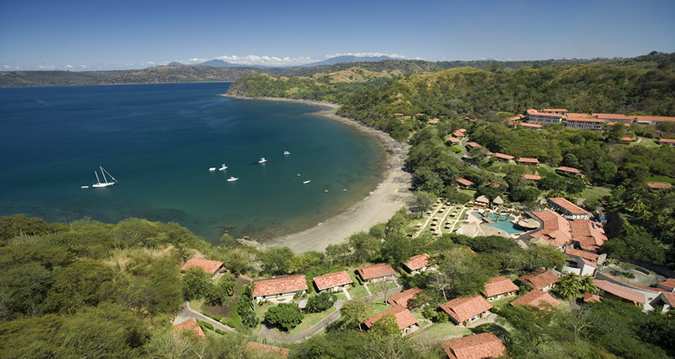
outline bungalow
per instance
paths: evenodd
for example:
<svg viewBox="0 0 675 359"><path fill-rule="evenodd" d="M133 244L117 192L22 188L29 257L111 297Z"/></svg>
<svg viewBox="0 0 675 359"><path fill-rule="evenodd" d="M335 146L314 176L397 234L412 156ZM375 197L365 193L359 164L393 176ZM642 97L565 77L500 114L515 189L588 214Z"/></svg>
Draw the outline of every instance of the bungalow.
<svg viewBox="0 0 675 359"><path fill-rule="evenodd" d="M469 188L469 187L473 187L475 184L475 183L467 179L462 177L459 177L455 179L456 183L462 187Z"/></svg>
<svg viewBox="0 0 675 359"><path fill-rule="evenodd" d="M178 323L173 326L174 331L179 332L189 332L193 333L197 337L205 337L205 334L202 329L194 318L192 318L185 321Z"/></svg>
<svg viewBox="0 0 675 359"><path fill-rule="evenodd" d="M539 230L530 233L529 236L532 241L552 246L561 249L568 244L572 242L570 223L563 217L557 213L550 210L544 210L542 211L536 211L532 212L533 217L541 223Z"/></svg>
<svg viewBox="0 0 675 359"><path fill-rule="evenodd" d="M470 141L468 142L466 142L466 146L470 147L474 149L478 149L482 148L482 146L476 142Z"/></svg>
<svg viewBox="0 0 675 359"><path fill-rule="evenodd" d="M340 271L317 276L313 278L313 282L318 292L326 291L329 292L337 292L341 291L350 287L353 283L351 276L345 271Z"/></svg>
<svg viewBox="0 0 675 359"><path fill-rule="evenodd" d="M646 182L646 186L651 190L668 190L672 189L672 184L664 182L656 182L652 181L650 182Z"/></svg>
<svg viewBox="0 0 675 359"><path fill-rule="evenodd" d="M428 124L434 125L439 123L440 121L440 119L435 117L433 118L428 119Z"/></svg>
<svg viewBox="0 0 675 359"><path fill-rule="evenodd" d="M675 292L675 278L667 278L663 280L659 282L658 282L657 286L662 289L664 289L671 292Z"/></svg>
<svg viewBox="0 0 675 359"><path fill-rule="evenodd" d="M521 157L517 159L517 161L519 164L530 165L538 165L539 163L538 159L537 158L525 157Z"/></svg>
<svg viewBox="0 0 675 359"><path fill-rule="evenodd" d="M583 176L582 172L578 169L572 167L564 166L560 166L555 169L557 173L568 175Z"/></svg>
<svg viewBox="0 0 675 359"><path fill-rule="evenodd" d="M517 305L533 307L539 309L543 309L549 307L555 307L561 303L557 300L547 292L540 290L535 289L525 294L511 302L511 305L517 306Z"/></svg>
<svg viewBox="0 0 675 359"><path fill-rule="evenodd" d="M482 292L482 294L486 297L488 301L492 301L500 299L509 296L516 295L519 289L509 278L501 276L491 278L487 281Z"/></svg>
<svg viewBox="0 0 675 359"><path fill-rule="evenodd" d="M506 348L500 339L492 333L487 332L485 333L475 334L448 340L442 343L442 348L450 359L479 359L498 358L504 356L506 352Z"/></svg>
<svg viewBox="0 0 675 359"><path fill-rule="evenodd" d="M453 135L449 135L446 137L446 141L447 143L458 144L461 142L460 139L457 138L452 136Z"/></svg>
<svg viewBox="0 0 675 359"><path fill-rule="evenodd" d="M256 303L267 301L275 303L290 303L294 297L298 295L304 295L307 289L308 289L305 276L303 275L289 275L287 276L283 276L261 280L254 282L252 296Z"/></svg>
<svg viewBox="0 0 675 359"><path fill-rule="evenodd" d="M365 282L378 282L396 279L396 273L394 269L388 264L384 263L379 263L370 265L357 269L357 273L360 278Z"/></svg>
<svg viewBox="0 0 675 359"><path fill-rule="evenodd" d="M539 181L543 178L539 175L535 174L523 174L522 177L523 180L534 181Z"/></svg>
<svg viewBox="0 0 675 359"><path fill-rule="evenodd" d="M622 300L644 308L647 303L645 295L637 291L627 287L623 286L604 280L594 279L593 283L603 294L612 296Z"/></svg>
<svg viewBox="0 0 675 359"><path fill-rule="evenodd" d="M580 220L588 220L592 217L591 213L568 200L562 197L556 197L552 198L549 198L548 201L550 207L561 214L567 219Z"/></svg>
<svg viewBox="0 0 675 359"><path fill-rule="evenodd" d="M566 264L562 267L562 272L566 273L570 273L583 276L593 276L597 269L597 263L588 260L581 257L575 256L568 256L566 260Z"/></svg>
<svg viewBox="0 0 675 359"><path fill-rule="evenodd" d="M250 355L262 355L266 358L276 358L274 357L283 358L288 358L289 354L289 349L281 347L250 341L246 344L245 351Z"/></svg>
<svg viewBox="0 0 675 359"><path fill-rule="evenodd" d="M507 161L513 160L515 157L510 155L498 152L494 152L496 153L493 153L494 157L500 160Z"/></svg>
<svg viewBox="0 0 675 359"><path fill-rule="evenodd" d="M608 121L601 119L596 118L591 115L583 113L567 113L565 120L565 126L569 128L581 129L600 130L604 129Z"/></svg>
<svg viewBox="0 0 675 359"><path fill-rule="evenodd" d="M662 138L658 140L658 143L661 145L666 145L675 147L675 139L670 139Z"/></svg>
<svg viewBox="0 0 675 359"><path fill-rule="evenodd" d="M494 198L492 202L495 205L500 206L504 204L504 200L499 196L498 196Z"/></svg>
<svg viewBox="0 0 675 359"><path fill-rule="evenodd" d="M187 271L193 268L197 268L213 276L223 271L223 262L212 260L204 259L206 258L192 257L182 265L181 270L183 272Z"/></svg>
<svg viewBox="0 0 675 359"><path fill-rule="evenodd" d="M597 251L607 241L607 237L601 224L590 220L576 220L569 222L572 240L580 249L588 251Z"/></svg>
<svg viewBox="0 0 675 359"><path fill-rule="evenodd" d="M404 336L411 333L420 328L419 327L417 320L408 309L397 305L392 305L387 309L365 320L362 324L365 329L369 329L373 327L376 322L387 316L393 316L398 327Z"/></svg>
<svg viewBox="0 0 675 359"><path fill-rule="evenodd" d="M490 201L486 196L482 195L478 197L477 197L474 202L476 205L484 207L489 207L490 203Z"/></svg>
<svg viewBox="0 0 675 359"><path fill-rule="evenodd" d="M440 309L446 313L455 324L464 326L488 315L492 305L480 295L475 296L466 296L453 299L439 306Z"/></svg>
<svg viewBox="0 0 675 359"><path fill-rule="evenodd" d="M636 141L638 139L634 136L624 136L619 140L623 143L631 143Z"/></svg>
<svg viewBox="0 0 675 359"><path fill-rule="evenodd" d="M589 261L593 263L597 263L598 265L602 265L606 259L606 254L599 254L589 251L576 249L568 246L565 250L565 254L568 256L573 256L582 258Z"/></svg>
<svg viewBox="0 0 675 359"><path fill-rule="evenodd" d="M548 125L556 124L560 124L564 118L564 114L560 113L539 111L534 109L528 109L526 113L527 113L527 121L534 123Z"/></svg>
<svg viewBox="0 0 675 359"><path fill-rule="evenodd" d="M401 292L393 294L387 299L387 303L391 305L397 305L404 308L408 308L409 301L415 298L418 294L422 292L422 289L418 288L411 288Z"/></svg>
<svg viewBox="0 0 675 359"><path fill-rule="evenodd" d="M649 304L653 307L658 308L658 312L664 314L674 309L675 307L675 293L671 292L662 292Z"/></svg>
<svg viewBox="0 0 675 359"><path fill-rule="evenodd" d="M410 257L405 263L404 261L403 265L404 269L410 273L415 274L426 271L428 267L429 262L429 258L430 258L428 254L421 254Z"/></svg>
<svg viewBox="0 0 675 359"><path fill-rule="evenodd" d="M524 275L519 278L520 281L527 284L536 290L547 292L553 288L554 284L558 282L559 278L558 274L550 270L546 270L538 273Z"/></svg>
<svg viewBox="0 0 675 359"><path fill-rule="evenodd" d="M454 131L453 134L456 137L461 138L465 136L466 129L461 128Z"/></svg>

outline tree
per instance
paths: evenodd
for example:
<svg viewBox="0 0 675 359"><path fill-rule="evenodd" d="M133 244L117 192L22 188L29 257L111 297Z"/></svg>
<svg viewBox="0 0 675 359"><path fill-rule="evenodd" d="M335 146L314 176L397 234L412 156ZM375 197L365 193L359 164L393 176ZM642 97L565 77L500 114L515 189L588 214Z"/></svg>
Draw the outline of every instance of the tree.
<svg viewBox="0 0 675 359"><path fill-rule="evenodd" d="M581 276L571 273L563 275L555 285L554 292L559 296L566 299L575 298L587 292L593 293L597 293L597 289L593 283L593 278L589 276Z"/></svg>
<svg viewBox="0 0 675 359"><path fill-rule="evenodd" d="M371 261L377 259L380 255L381 247L381 243L380 239L371 236L364 232L363 232L352 235L348 240L348 242L352 250L351 258L353 262L359 263Z"/></svg>
<svg viewBox="0 0 675 359"><path fill-rule="evenodd" d="M360 329L361 323L367 319L367 315L368 306L364 301L360 300L353 300L346 302L340 310L341 316L340 320L331 328L341 330L350 329Z"/></svg>
<svg viewBox="0 0 675 359"><path fill-rule="evenodd" d="M42 266L36 263L32 262L31 263L19 264L10 267L4 271L0 277L0 319L6 320L14 318L20 315L33 315L41 313L43 309L43 302L53 282L52 274Z"/></svg>
<svg viewBox="0 0 675 359"><path fill-rule="evenodd" d="M262 264L262 268L264 272L272 275L289 274L291 269L291 262L294 256L293 252L288 247L272 247L262 253L259 258Z"/></svg>
<svg viewBox="0 0 675 359"><path fill-rule="evenodd" d="M304 317L303 313L295 303L283 303L276 306L269 308L264 317L265 323L271 326L276 327L282 330L287 331L294 328L301 323Z"/></svg>
<svg viewBox="0 0 675 359"><path fill-rule="evenodd" d="M392 315L387 315L382 318L376 322L375 322L373 326L370 330L371 334L377 336L387 336L400 334L401 332L398 327L395 317Z"/></svg>
<svg viewBox="0 0 675 359"><path fill-rule="evenodd" d="M436 196L430 193L422 191L414 191L415 201L413 207L416 214L421 217L424 212L431 209L436 199Z"/></svg>
<svg viewBox="0 0 675 359"><path fill-rule="evenodd" d="M237 313L241 318L244 325L248 327L252 328L256 327L258 323L258 319L256 315L253 303L252 292L250 286L246 286L243 291L238 303L237 308Z"/></svg>
<svg viewBox="0 0 675 359"><path fill-rule="evenodd" d="M229 273L225 273L218 279L215 285L212 285L210 290L206 296L207 302L212 305L222 305L227 302L228 298L234 295L235 282L235 278Z"/></svg>
<svg viewBox="0 0 675 359"><path fill-rule="evenodd" d="M211 290L212 284L209 274L198 268L190 268L183 276L183 292L186 300L205 298Z"/></svg>
<svg viewBox="0 0 675 359"><path fill-rule="evenodd" d="M324 292L317 295L313 296L308 299L307 305L305 309L308 312L312 313L316 313L324 311L332 307L334 304L337 298L335 295L327 292Z"/></svg>
<svg viewBox="0 0 675 359"><path fill-rule="evenodd" d="M73 312L83 306L95 306L101 301L111 298L113 295L113 280L114 274L110 267L88 260L82 260L64 268L57 270L54 276L54 283L49 292L46 301L46 307L51 311Z"/></svg>

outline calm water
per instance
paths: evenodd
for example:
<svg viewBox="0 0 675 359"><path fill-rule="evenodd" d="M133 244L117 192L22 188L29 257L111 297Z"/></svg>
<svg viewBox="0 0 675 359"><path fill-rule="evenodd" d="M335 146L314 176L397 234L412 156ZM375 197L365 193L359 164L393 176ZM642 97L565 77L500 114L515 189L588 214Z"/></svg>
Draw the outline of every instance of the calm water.
<svg viewBox="0 0 675 359"><path fill-rule="evenodd" d="M248 234L257 237L269 237L309 227L349 206L373 189L380 176L383 151L376 141L347 126L312 114L318 107L297 104L229 99L218 95L227 90L228 83L184 84L0 89L0 214L25 213L59 221L88 217L110 222L133 216L180 223L209 238L216 238L225 230L236 235ZM89 185L95 181L93 172L100 163L120 181L117 185L107 189L80 189L80 185ZM224 162L230 168L224 173L208 173L208 167L218 167ZM265 166L255 163L263 156L270 160ZM225 179L231 175L241 179L229 184ZM293 153L286 159L282 154L284 149ZM302 185L309 178L311 183Z"/></svg>

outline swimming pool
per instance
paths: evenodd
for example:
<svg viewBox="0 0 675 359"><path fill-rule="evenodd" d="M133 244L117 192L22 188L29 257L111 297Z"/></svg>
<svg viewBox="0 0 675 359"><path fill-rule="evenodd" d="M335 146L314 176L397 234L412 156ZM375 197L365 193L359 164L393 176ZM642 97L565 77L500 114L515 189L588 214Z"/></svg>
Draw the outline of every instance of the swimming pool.
<svg viewBox="0 0 675 359"><path fill-rule="evenodd" d="M510 235L521 234L523 231L519 229L512 223L509 215L499 214L494 213L490 212L486 217L491 221L489 224L491 226Z"/></svg>

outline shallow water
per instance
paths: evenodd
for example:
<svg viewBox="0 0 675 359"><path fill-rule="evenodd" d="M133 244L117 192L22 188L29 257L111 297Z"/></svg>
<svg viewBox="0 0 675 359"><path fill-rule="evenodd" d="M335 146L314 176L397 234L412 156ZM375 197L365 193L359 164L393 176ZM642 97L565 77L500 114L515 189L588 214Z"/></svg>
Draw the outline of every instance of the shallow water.
<svg viewBox="0 0 675 359"><path fill-rule="evenodd" d="M374 188L380 177L384 153L376 140L346 125L312 114L318 107L295 103L237 100L218 96L227 90L227 83L180 84L0 89L0 214L25 213L59 221L88 217L110 222L133 216L165 221L175 221L210 239L217 238L225 230L235 235L250 235L255 238L265 238L304 229L350 206ZM94 170L101 164L120 181L111 188L82 190L80 186L95 183ZM208 167L219 167L224 162L230 168L225 172L209 173ZM263 155L270 161L265 166L256 163ZM241 179L229 184L225 179L231 175ZM283 156L284 149L292 152L290 156ZM310 178L312 183L301 184Z"/></svg>

